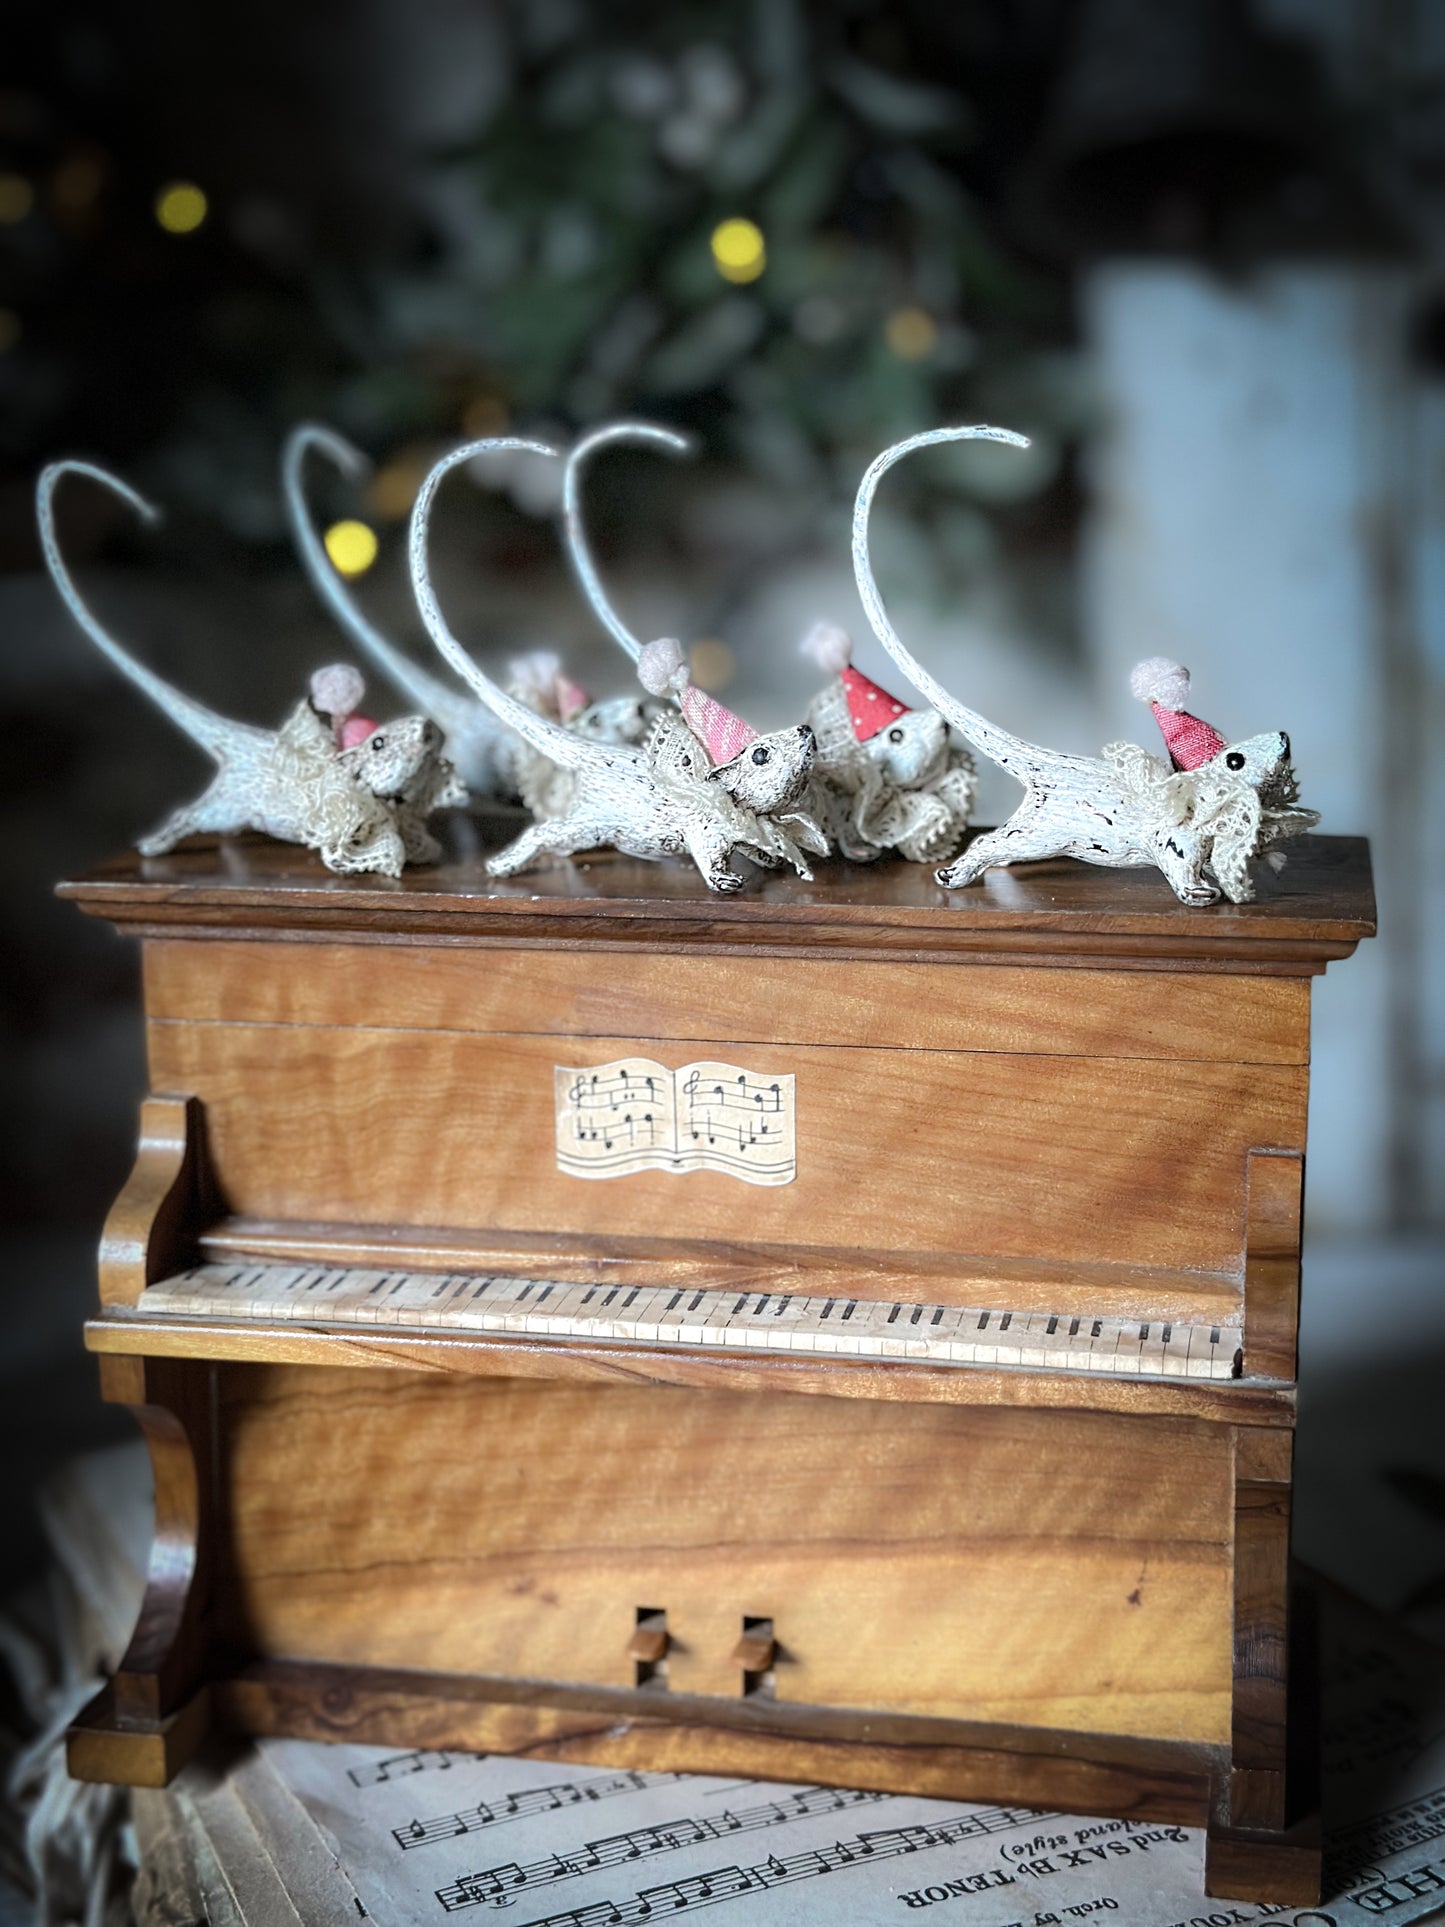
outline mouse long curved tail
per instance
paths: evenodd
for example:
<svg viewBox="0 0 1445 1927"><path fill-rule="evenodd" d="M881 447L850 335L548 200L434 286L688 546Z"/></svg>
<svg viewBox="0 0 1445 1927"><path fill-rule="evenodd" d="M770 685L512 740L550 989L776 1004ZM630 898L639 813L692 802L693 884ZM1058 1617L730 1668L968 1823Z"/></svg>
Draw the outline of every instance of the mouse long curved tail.
<svg viewBox="0 0 1445 1927"><path fill-rule="evenodd" d="M581 769L603 752L600 747L542 716L503 690L480 669L452 634L441 611L430 580L428 546L430 516L439 485L453 469L480 456L508 449L558 457L558 451L541 442L515 437L479 439L451 451L432 467L422 484L413 507L409 535L409 561L411 581L418 608L429 635L445 661L502 722L556 764Z"/></svg>
<svg viewBox="0 0 1445 1927"><path fill-rule="evenodd" d="M367 457L338 433L319 423L302 423L287 436L282 455L282 489L294 543L313 589L345 632L406 699L453 737L475 727L474 706L462 695L433 676L404 653L370 622L332 565L308 509L304 489L304 462L313 451L327 458L348 479L357 480L371 467Z"/></svg>
<svg viewBox="0 0 1445 1927"><path fill-rule="evenodd" d="M57 485L66 475L86 476L119 497L149 526L160 521L160 511L120 478L95 464L69 458L46 466L37 481L36 508L41 547L48 573L75 621L102 653L185 733L216 758L239 736L265 737L265 733L222 717L186 695L133 657L97 620L82 599L61 552L56 531L53 501Z"/></svg>
<svg viewBox="0 0 1445 1927"><path fill-rule="evenodd" d="M643 643L622 621L608 599L595 566L584 527L581 503L581 473L590 456L601 448L619 443L644 444L660 448L676 456L689 456L695 452L691 439L661 426L639 421L621 421L602 425L580 439L566 458L563 492L563 535L580 587L599 620L635 664L638 660Z"/></svg>
<svg viewBox="0 0 1445 1927"><path fill-rule="evenodd" d="M1018 780L1026 782L1028 768L1038 760L1034 746L1001 729L956 700L912 655L893 628L874 577L870 558L869 527L874 496L882 476L906 455L920 448L956 441L982 439L1022 448L1029 446L1028 438L1011 430L983 425L941 428L916 434L888 448L873 461L859 485L853 520L852 550L855 577L863 606L876 636L901 669L938 712L972 744Z"/></svg>

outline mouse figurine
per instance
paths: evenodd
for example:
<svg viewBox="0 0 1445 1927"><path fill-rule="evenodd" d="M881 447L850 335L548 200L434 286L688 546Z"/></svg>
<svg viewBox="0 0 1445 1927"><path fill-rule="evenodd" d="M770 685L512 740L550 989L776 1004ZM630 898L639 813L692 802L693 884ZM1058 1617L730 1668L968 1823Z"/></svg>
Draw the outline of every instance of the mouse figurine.
<svg viewBox="0 0 1445 1927"><path fill-rule="evenodd" d="M707 720L716 726L708 744L671 713L655 722L644 745L596 743L540 714L493 682L466 653L445 622L430 580L427 550L431 510L439 484L457 466L496 449L521 449L555 457L558 452L539 442L504 436L467 444L442 458L426 476L413 511L410 535L412 581L423 623L442 657L502 722L542 753L576 774L572 794L558 816L532 825L486 864L490 875L513 876L540 859L608 846L643 859L688 854L711 889L729 893L742 889L745 878L730 866L733 852L792 860L802 876L810 875L801 848L827 849L820 832L797 806L807 785L816 746L807 726L760 736L715 704ZM683 677L680 646L672 642L663 652L670 666L665 686L677 690L672 678Z"/></svg>
<svg viewBox="0 0 1445 1927"><path fill-rule="evenodd" d="M216 776L200 797L180 808L138 846L143 855L163 855L189 834L259 832L313 849L333 872L399 875L406 862L434 862L441 850L426 825L431 811L465 801L464 789L441 753L442 735L436 724L419 715L378 726L357 714L364 689L357 671L343 664L316 673L310 697L299 704L276 732L228 720L188 697L136 660L108 633L82 601L59 548L54 519L54 489L66 475L85 476L113 492L149 524L158 520L158 511L126 483L93 463L67 459L46 467L37 485L37 519L48 573L75 620L101 652L218 765Z"/></svg>
<svg viewBox="0 0 1445 1927"><path fill-rule="evenodd" d="M858 590L874 633L904 673L961 736L1021 784L1025 796L1007 823L974 839L956 860L938 870L937 879L946 889L966 888L992 867L1066 856L1105 867L1158 867L1181 902L1193 906L1252 900L1255 890L1249 865L1258 856L1278 856L1272 846L1314 827L1318 813L1297 807L1298 788L1288 735L1278 730L1231 742L1180 708L1190 686L1181 666L1157 659L1135 670L1135 693L1152 702L1171 754L1170 766L1133 743L1109 744L1100 758L1055 752L1010 734L959 702L912 656L888 618L872 569L869 545L870 512L879 482L892 466L915 449L975 438L1026 448L1025 436L988 425L927 430L890 447L875 459L860 483L853 517L853 561Z"/></svg>
<svg viewBox="0 0 1445 1927"><path fill-rule="evenodd" d="M801 649L832 677L806 714L819 745L806 806L834 849L845 858L866 863L894 850L910 862L939 863L954 855L964 839L977 784L972 758L950 736L946 722L933 710L908 708L851 666L852 642L837 625L819 621L804 639ZM614 445L645 446L679 458L695 452L690 439L653 423L624 420L602 425L579 440L566 460L563 491L564 529L570 559L584 595L604 628L636 664L644 646L611 605L592 554L582 511L582 471L595 453Z"/></svg>
<svg viewBox="0 0 1445 1927"><path fill-rule="evenodd" d="M500 724L490 709L429 673L371 623L331 563L307 507L304 486L305 458L316 453L332 463L347 479L358 480L371 467L367 457L339 434L320 424L304 423L292 430L282 450L282 489L293 540L309 580L325 606L359 649L404 696L443 730L448 755L474 799L519 797L531 809L530 795L544 799L549 779L536 766L536 753ZM593 704L562 672L552 652L534 652L556 668L539 669L531 656L519 658L521 683L514 693L594 740L640 742L651 722L651 712L633 695ZM558 692L566 689L569 714L560 715Z"/></svg>
<svg viewBox="0 0 1445 1927"><path fill-rule="evenodd" d="M537 649L511 660L507 692L542 716L592 741L617 744L642 742L661 707L636 693L595 700L562 670L557 653ZM511 731L506 763L512 788L536 820L544 820L567 810L576 774L550 758Z"/></svg>
<svg viewBox="0 0 1445 1927"><path fill-rule="evenodd" d="M837 853L855 862L869 862L893 850L912 863L941 863L954 856L964 840L977 788L976 768L967 752L951 740L947 724L934 708L910 708L852 666L852 641L838 625L818 621L804 637L800 651L832 677L809 706L807 718L819 745L813 788L816 813Z"/></svg>

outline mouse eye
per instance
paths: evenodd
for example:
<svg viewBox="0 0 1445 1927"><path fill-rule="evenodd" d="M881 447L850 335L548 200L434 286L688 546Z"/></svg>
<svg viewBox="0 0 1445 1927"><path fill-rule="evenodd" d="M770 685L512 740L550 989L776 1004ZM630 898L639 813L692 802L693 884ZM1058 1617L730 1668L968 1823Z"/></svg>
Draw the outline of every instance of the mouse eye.
<svg viewBox="0 0 1445 1927"><path fill-rule="evenodd" d="M1226 767L1233 771L1238 771L1244 768L1246 759L1243 754L1237 751L1232 751L1225 756Z"/></svg>
<svg viewBox="0 0 1445 1927"><path fill-rule="evenodd" d="M895 744L900 744L904 741L905 733L900 727L889 730L888 737L889 742Z"/></svg>
<svg viewBox="0 0 1445 1927"><path fill-rule="evenodd" d="M384 736L378 733L373 733L369 740L369 746L372 751L375 751L385 747L386 740Z"/></svg>
<svg viewBox="0 0 1445 1927"><path fill-rule="evenodd" d="M692 759L690 755L684 754L681 758L681 764L684 769L691 768L692 764Z"/></svg>
<svg viewBox="0 0 1445 1927"><path fill-rule="evenodd" d="M764 746L759 746L753 750L751 760L756 765L765 765L770 759L770 750Z"/></svg>

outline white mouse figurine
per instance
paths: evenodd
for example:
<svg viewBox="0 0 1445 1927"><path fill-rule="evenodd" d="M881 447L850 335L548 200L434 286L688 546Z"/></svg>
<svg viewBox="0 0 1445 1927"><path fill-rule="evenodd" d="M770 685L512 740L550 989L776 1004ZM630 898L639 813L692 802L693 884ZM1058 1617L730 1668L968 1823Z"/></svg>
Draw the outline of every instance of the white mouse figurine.
<svg viewBox="0 0 1445 1927"><path fill-rule="evenodd" d="M434 862L441 850L425 825L431 811L465 801L465 791L441 753L442 733L430 719L417 716L354 729L364 686L347 664L316 673L312 700L302 701L277 732L225 719L187 696L136 660L106 631L83 602L59 550L52 499L58 482L67 475L87 476L120 497L147 523L158 520L158 512L126 483L92 463L69 460L45 468L37 486L37 518L46 567L76 622L114 665L218 764L216 775L202 795L181 808L138 846L145 855L164 854L192 832L234 834L254 830L313 849L336 872L400 875L405 862Z"/></svg>
<svg viewBox="0 0 1445 1927"><path fill-rule="evenodd" d="M886 449L871 465L859 486L854 513L853 558L858 589L874 632L901 669L961 736L1021 783L1024 799L1005 824L976 838L957 860L937 871L940 884L953 890L976 882L990 867L1066 856L1105 867L1157 866L1182 902L1193 905L1253 899L1252 859L1314 826L1318 813L1297 807L1298 788L1288 735L1277 730L1232 743L1170 703L1188 694L1188 672L1159 658L1136 669L1135 691L1176 719L1166 732L1173 768L1131 743L1109 745L1100 758L1055 752L1018 738L958 702L908 651L889 620L872 571L868 528L877 485L891 466L916 449L959 440L984 439L1025 448L1025 436L990 426L961 426L923 432Z"/></svg>
<svg viewBox="0 0 1445 1927"><path fill-rule="evenodd" d="M947 724L934 708L910 708L852 666L852 641L837 625L819 621L804 637L800 650L832 677L810 704L806 717L819 743L813 790L818 815L831 842L844 858L867 863L893 850L912 863L941 863L954 855L964 841L977 788L976 770L968 752L951 740Z"/></svg>
<svg viewBox="0 0 1445 1927"><path fill-rule="evenodd" d="M309 512L304 491L304 464L309 453L323 456L350 480L360 479L370 468L368 457L340 435L320 424L304 423L288 435L282 455L283 493L295 545L313 589L359 649L416 708L437 723L444 733L447 752L474 799L520 796L530 809L544 796L549 778L537 770L535 753L499 722L490 709L429 673L371 622L332 565ZM597 703L585 699L558 720L596 740L640 742L651 719L650 710L634 695ZM544 705L557 713L551 682L576 692L549 651L519 658L520 685L514 693L530 703L539 692L533 682L539 674L548 686L542 693ZM536 666L545 660L558 666L544 674Z"/></svg>
<svg viewBox="0 0 1445 1927"><path fill-rule="evenodd" d="M950 740L947 725L933 709L910 709L851 667L852 643L838 626L819 621L801 647L832 679L811 704L806 719L817 739L818 751L806 806L838 853L854 861L871 861L893 850L913 862L939 863L954 855L964 839L977 780L968 752ZM690 439L653 423L625 420L604 424L579 440L567 458L563 486L564 527L570 557L582 591L601 623L636 664L644 647L610 602L593 557L582 510L582 471L595 453L616 444L649 447L681 458L694 452Z"/></svg>
<svg viewBox="0 0 1445 1927"><path fill-rule="evenodd" d="M790 860L804 877L809 874L801 848L827 849L818 829L798 807L814 758L814 738L807 726L759 736L735 718L727 718L739 736L735 754L715 759L682 720L666 714L655 723L644 746L599 743L559 726L495 684L465 652L446 624L431 584L427 556L429 518L439 484L456 466L498 449L522 449L555 457L555 449L520 438L491 438L454 450L435 465L422 485L411 517L410 548L413 585L424 624L443 658L505 725L576 776L573 790L556 817L533 824L486 865L492 876L509 876L531 867L540 858L610 846L635 857L690 856L710 888L727 893L743 888L744 878L730 866L733 852ZM681 651L675 643L662 651L680 674Z"/></svg>

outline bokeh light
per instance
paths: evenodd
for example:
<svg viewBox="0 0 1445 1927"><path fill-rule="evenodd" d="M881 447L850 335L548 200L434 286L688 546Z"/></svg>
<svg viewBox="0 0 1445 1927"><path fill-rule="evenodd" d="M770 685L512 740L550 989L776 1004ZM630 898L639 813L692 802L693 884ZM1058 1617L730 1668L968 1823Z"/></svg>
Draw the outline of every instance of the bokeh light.
<svg viewBox="0 0 1445 1927"><path fill-rule="evenodd" d="M689 649L689 668L693 683L706 692L716 692L727 688L734 678L736 667L735 657L730 647L721 640L709 638L694 642Z"/></svg>
<svg viewBox="0 0 1445 1927"><path fill-rule="evenodd" d="M741 284L753 281L761 275L766 265L766 247L762 232L753 221L737 216L723 222L713 230L710 243L716 269L728 281Z"/></svg>
<svg viewBox="0 0 1445 1927"><path fill-rule="evenodd" d="M23 220L30 212L34 202L34 190L32 185L24 176L14 173L0 173L0 224L13 225Z"/></svg>
<svg viewBox="0 0 1445 1927"><path fill-rule="evenodd" d="M938 338L937 324L925 310L912 306L896 309L888 318L885 327L885 336L890 350L901 359L915 362L927 359L934 351Z"/></svg>
<svg viewBox="0 0 1445 1927"><path fill-rule="evenodd" d="M155 219L166 232L177 235L187 235L199 229L208 215L208 199L201 188L191 182L173 182L164 187L157 196L155 204Z"/></svg>
<svg viewBox="0 0 1445 1927"><path fill-rule="evenodd" d="M504 434L508 428L510 416L506 403L498 396L491 394L480 394L469 399L462 410L461 421L463 433L472 440Z"/></svg>
<svg viewBox="0 0 1445 1927"><path fill-rule="evenodd" d="M349 579L361 576L374 564L378 551L378 540L372 529L365 523L347 518L332 525L325 532L324 543L328 557L339 574Z"/></svg>
<svg viewBox="0 0 1445 1927"><path fill-rule="evenodd" d="M365 507L382 521L399 521L408 517L426 474L429 464L422 455L401 455L388 462L375 473L366 491Z"/></svg>

